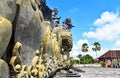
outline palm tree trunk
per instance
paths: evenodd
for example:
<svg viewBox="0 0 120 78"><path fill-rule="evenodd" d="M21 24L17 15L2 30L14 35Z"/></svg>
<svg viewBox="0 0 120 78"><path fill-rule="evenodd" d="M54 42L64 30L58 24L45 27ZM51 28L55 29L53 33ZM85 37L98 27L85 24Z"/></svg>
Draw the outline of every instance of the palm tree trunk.
<svg viewBox="0 0 120 78"><path fill-rule="evenodd" d="M84 53L84 65L85 63L85 51Z"/></svg>
<svg viewBox="0 0 120 78"><path fill-rule="evenodd" d="M96 52L96 59L97 57L97 50Z"/></svg>
<svg viewBox="0 0 120 78"><path fill-rule="evenodd" d="M98 64L97 54L97 50L96 53L96 61Z"/></svg>

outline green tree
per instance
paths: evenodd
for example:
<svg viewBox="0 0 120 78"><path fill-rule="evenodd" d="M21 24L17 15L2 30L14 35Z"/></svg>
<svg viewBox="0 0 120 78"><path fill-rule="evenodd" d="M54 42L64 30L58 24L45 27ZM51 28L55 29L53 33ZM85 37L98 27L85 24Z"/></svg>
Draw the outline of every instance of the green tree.
<svg viewBox="0 0 120 78"><path fill-rule="evenodd" d="M83 64L90 64L94 63L93 57L87 54L88 55L83 56L80 60L80 63Z"/></svg>
<svg viewBox="0 0 120 78"><path fill-rule="evenodd" d="M88 48L89 48L87 43L83 43L82 46L81 50L82 50L83 53L84 51L84 55L85 57L85 53L88 52ZM85 59L84 60L85 62Z"/></svg>
<svg viewBox="0 0 120 78"><path fill-rule="evenodd" d="M82 50L81 48L82 52L88 52L88 48L89 48L87 43L83 43L82 46Z"/></svg>
<svg viewBox="0 0 120 78"><path fill-rule="evenodd" d="M74 60L74 64L79 64L79 60Z"/></svg>
<svg viewBox="0 0 120 78"><path fill-rule="evenodd" d="M94 41L92 50L96 52L96 58L97 56L97 51L100 51L101 50L101 46L99 42L95 42Z"/></svg>

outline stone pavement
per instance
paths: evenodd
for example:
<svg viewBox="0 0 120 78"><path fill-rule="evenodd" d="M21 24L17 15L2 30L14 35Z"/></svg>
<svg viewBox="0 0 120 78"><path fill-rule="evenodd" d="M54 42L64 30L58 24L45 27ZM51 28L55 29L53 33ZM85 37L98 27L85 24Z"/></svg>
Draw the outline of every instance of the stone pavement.
<svg viewBox="0 0 120 78"><path fill-rule="evenodd" d="M70 74L71 77L66 77L69 76L69 75L66 76L65 74L67 73L65 70L62 70L56 74L56 76L53 77L53 78L120 78L120 68L104 68L98 65L85 65L84 67L83 65L74 65L73 68L69 70L72 71L72 73L68 73L68 74ZM78 70L81 70L81 71L78 71ZM73 74L74 76L71 76ZM78 75L79 77L77 77ZM73 77L76 76L76 77ZM73 68L74 68L74 69ZM78 70L77 69L78 69ZM77 70L77 71L76 70ZM61 75L62 75L62 76Z"/></svg>
<svg viewBox="0 0 120 78"><path fill-rule="evenodd" d="M79 74L82 76L79 78L120 78L120 69L112 68L106 68L98 67L100 68L95 67L97 68L93 67L92 68L88 67L90 68L86 67L87 68L78 68L81 69L86 72L84 73L79 72Z"/></svg>

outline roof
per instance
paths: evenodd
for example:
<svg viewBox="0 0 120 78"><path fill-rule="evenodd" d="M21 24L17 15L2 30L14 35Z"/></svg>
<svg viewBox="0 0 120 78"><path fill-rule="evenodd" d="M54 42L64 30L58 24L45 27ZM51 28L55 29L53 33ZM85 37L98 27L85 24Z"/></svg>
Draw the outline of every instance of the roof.
<svg viewBox="0 0 120 78"><path fill-rule="evenodd" d="M120 57L120 50L110 50L108 51L104 54L97 59L106 58L115 58Z"/></svg>

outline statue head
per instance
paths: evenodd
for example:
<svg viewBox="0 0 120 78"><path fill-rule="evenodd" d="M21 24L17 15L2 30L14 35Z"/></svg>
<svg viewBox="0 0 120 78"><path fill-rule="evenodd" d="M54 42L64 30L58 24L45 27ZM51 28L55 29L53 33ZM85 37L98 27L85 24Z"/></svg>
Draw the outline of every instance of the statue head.
<svg viewBox="0 0 120 78"><path fill-rule="evenodd" d="M54 8L53 11L56 16L58 12L58 9L56 8Z"/></svg>
<svg viewBox="0 0 120 78"><path fill-rule="evenodd" d="M63 21L63 25L62 25L64 29L68 29L69 30L73 27L74 27L72 24L71 18L67 18Z"/></svg>

